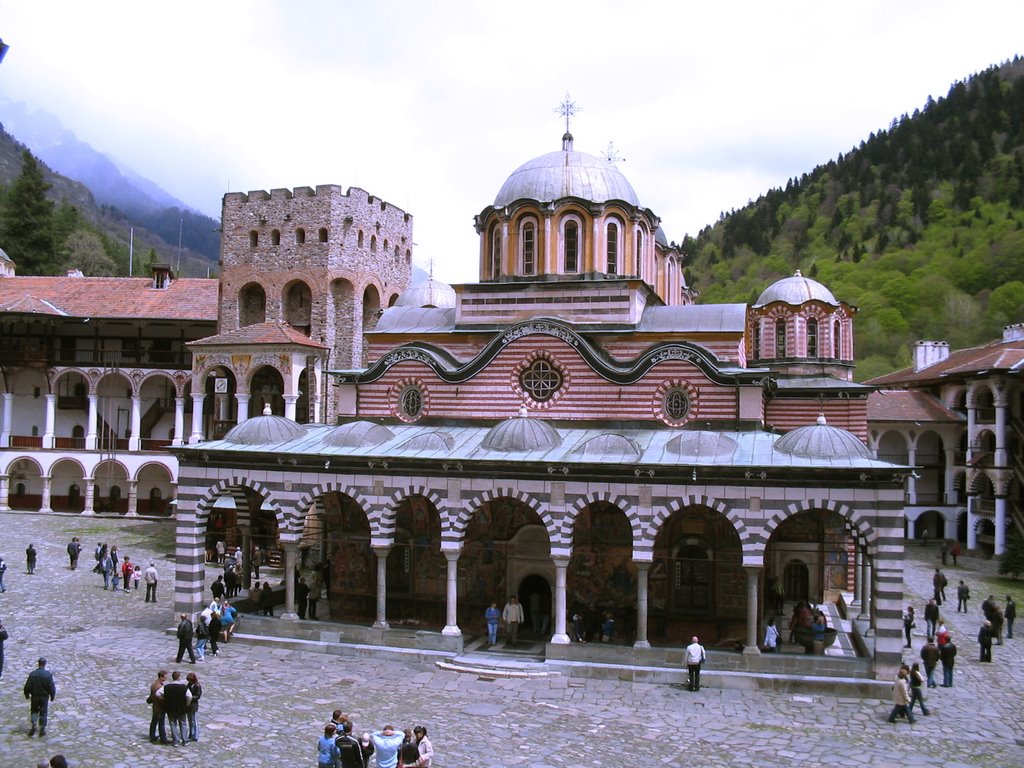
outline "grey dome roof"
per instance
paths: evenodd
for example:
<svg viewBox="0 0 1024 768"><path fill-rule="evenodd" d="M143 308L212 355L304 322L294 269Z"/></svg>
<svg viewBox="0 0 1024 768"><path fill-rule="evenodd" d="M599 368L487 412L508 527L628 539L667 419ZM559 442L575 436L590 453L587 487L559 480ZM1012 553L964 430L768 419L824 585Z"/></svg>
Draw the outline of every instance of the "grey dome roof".
<svg viewBox="0 0 1024 768"><path fill-rule="evenodd" d="M529 417L525 406L520 409L519 415L506 420L494 426L485 436L480 444L482 448L503 452L520 452L549 449L559 446L562 441L558 431L545 421Z"/></svg>
<svg viewBox="0 0 1024 768"><path fill-rule="evenodd" d="M738 446L735 440L725 435L710 431L684 431L666 444L666 450L677 455L682 459L687 459L697 462L718 462L731 460Z"/></svg>
<svg viewBox="0 0 1024 768"><path fill-rule="evenodd" d="M354 448L371 447L384 442L394 437L394 433L386 427L366 421L355 421L333 428L327 438L327 444L333 447L347 447Z"/></svg>
<svg viewBox="0 0 1024 768"><path fill-rule="evenodd" d="M289 419L279 416L271 415L269 404L265 406L263 415L249 418L234 427L224 436L223 441L246 445L258 445L284 443L305 435L306 431L304 427Z"/></svg>
<svg viewBox="0 0 1024 768"><path fill-rule="evenodd" d="M775 302L783 302L793 305L799 305L811 300L815 300L836 306L838 302L830 290L820 283L812 279L803 276L798 269L793 276L776 281L763 292L757 300L756 305L765 305Z"/></svg>
<svg viewBox="0 0 1024 768"><path fill-rule="evenodd" d="M844 429L828 425L823 414L818 417L816 424L797 428L781 436L774 444L774 450L799 457L828 459L835 458L840 459L857 458L872 459L871 453L867 446L854 434Z"/></svg>
<svg viewBox="0 0 1024 768"><path fill-rule="evenodd" d="M574 447L569 453L586 457L612 456L630 460L635 460L641 455L641 451L635 440L623 435L615 433L606 433L591 438L580 443Z"/></svg>
<svg viewBox="0 0 1024 768"><path fill-rule="evenodd" d="M442 431L431 431L418 434L408 440L399 446L399 450L444 451L451 451L454 446L454 438L446 432Z"/></svg>
<svg viewBox="0 0 1024 768"><path fill-rule="evenodd" d="M456 301L456 295L453 287L431 277L426 281L409 286L398 298L394 305L398 307L433 308L454 308Z"/></svg>
<svg viewBox="0 0 1024 768"><path fill-rule="evenodd" d="M567 134L566 149L541 155L520 166L508 177L495 198L494 207L501 208L521 199L549 202L567 197L575 197L598 203L613 200L621 200L634 206L640 205L635 192L626 178L610 160L571 150L572 140Z"/></svg>

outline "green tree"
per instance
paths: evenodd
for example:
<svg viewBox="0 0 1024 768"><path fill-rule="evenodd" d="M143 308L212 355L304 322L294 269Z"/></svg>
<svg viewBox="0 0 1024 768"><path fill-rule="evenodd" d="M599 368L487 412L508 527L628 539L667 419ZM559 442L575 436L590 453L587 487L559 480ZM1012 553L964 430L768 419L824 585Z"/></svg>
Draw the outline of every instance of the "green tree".
<svg viewBox="0 0 1024 768"><path fill-rule="evenodd" d="M23 163L21 173L11 186L0 223L4 249L16 264L19 273L28 275L53 274L56 270L53 236L54 203L45 196L50 187L43 177L42 168L29 151L25 150L22 156Z"/></svg>
<svg viewBox="0 0 1024 768"><path fill-rule="evenodd" d="M1000 557L998 571L1000 575L1008 575L1015 580L1024 572L1024 538L1015 526L1007 537L1004 553Z"/></svg>
<svg viewBox="0 0 1024 768"><path fill-rule="evenodd" d="M102 241L95 233L83 228L74 231L67 238L61 252L62 258L62 272L71 269L79 269L85 276L112 276L117 274L117 263L107 254Z"/></svg>

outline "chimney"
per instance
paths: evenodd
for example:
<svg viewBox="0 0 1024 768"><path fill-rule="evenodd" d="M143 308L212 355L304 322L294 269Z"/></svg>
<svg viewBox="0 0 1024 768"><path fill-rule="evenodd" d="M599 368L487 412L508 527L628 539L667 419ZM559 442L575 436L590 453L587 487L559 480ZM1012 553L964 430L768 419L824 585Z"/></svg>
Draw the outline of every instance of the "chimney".
<svg viewBox="0 0 1024 768"><path fill-rule="evenodd" d="M151 287L155 289L164 289L168 288L174 278L173 274L168 263L158 263L154 262L151 267L152 273L152 283Z"/></svg>
<svg viewBox="0 0 1024 768"><path fill-rule="evenodd" d="M81 270L76 268L70 268L66 270L66 277L71 278L80 278L84 277L84 276Z"/></svg>
<svg viewBox="0 0 1024 768"><path fill-rule="evenodd" d="M1005 326L1003 330L1003 341L1006 342L1024 340L1024 323L1019 323Z"/></svg>
<svg viewBox="0 0 1024 768"><path fill-rule="evenodd" d="M945 361L949 356L949 343L942 341L917 341L914 346L914 371L917 372L941 362Z"/></svg>

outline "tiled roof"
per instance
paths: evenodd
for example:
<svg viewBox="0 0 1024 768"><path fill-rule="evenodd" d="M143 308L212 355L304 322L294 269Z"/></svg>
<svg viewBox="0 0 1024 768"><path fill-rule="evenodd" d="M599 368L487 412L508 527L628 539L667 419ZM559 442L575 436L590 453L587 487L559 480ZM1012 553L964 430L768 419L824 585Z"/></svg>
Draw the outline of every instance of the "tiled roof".
<svg viewBox="0 0 1024 768"><path fill-rule="evenodd" d="M325 350L326 346L311 339L295 328L285 323L272 322L251 325L191 342L187 346L193 347L198 346L258 345L298 345Z"/></svg>
<svg viewBox="0 0 1024 768"><path fill-rule="evenodd" d="M165 289L153 289L151 278L14 276L0 278L0 312L14 313L37 312L48 303L53 309L50 314L63 314L74 317L121 318L216 321L218 312L218 283L216 279L186 278L174 281Z"/></svg>
<svg viewBox="0 0 1024 768"><path fill-rule="evenodd" d="M908 385L939 380L955 379L959 377L967 378L984 371L1001 371L1024 368L1024 340L1017 339L1012 341L996 341L986 345L951 352L947 359L917 371L912 367L873 379L866 383L874 385Z"/></svg>
<svg viewBox="0 0 1024 768"><path fill-rule="evenodd" d="M880 390L869 394L867 406L867 418L869 422L926 422L930 423L943 422L949 423L962 422L964 417L945 406L935 397L925 392L914 390Z"/></svg>

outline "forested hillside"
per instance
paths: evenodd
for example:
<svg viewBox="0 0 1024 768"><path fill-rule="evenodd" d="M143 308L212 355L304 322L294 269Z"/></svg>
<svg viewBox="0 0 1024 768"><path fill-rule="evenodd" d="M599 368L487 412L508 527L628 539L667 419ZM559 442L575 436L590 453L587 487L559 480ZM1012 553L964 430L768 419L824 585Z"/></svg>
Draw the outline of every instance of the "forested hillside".
<svg viewBox="0 0 1024 768"><path fill-rule="evenodd" d="M990 340L1008 323L1024 321L1024 59L1019 58L952 85L948 95L896 120L846 154L728 214L683 245L690 257L689 284L701 291L701 302L752 301L774 280L800 270L828 286L836 296L860 308L856 323L858 360L857 377L862 380L909 364L912 345L916 339L946 340L956 348Z"/></svg>

